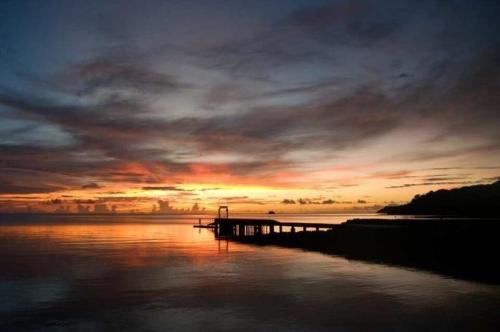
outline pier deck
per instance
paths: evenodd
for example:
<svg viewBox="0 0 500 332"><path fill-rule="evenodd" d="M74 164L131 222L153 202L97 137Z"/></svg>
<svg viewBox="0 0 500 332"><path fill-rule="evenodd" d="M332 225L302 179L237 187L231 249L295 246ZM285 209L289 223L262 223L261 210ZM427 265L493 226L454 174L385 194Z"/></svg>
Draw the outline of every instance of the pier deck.
<svg viewBox="0 0 500 332"><path fill-rule="evenodd" d="M217 236L242 236L268 234L287 232L294 233L297 231L307 232L312 231L318 232L324 230L331 230L338 226L334 224L318 223L284 222L280 222L272 219L259 219L237 218L214 218L214 222L207 224L202 224L200 223L193 227L202 228L213 228Z"/></svg>

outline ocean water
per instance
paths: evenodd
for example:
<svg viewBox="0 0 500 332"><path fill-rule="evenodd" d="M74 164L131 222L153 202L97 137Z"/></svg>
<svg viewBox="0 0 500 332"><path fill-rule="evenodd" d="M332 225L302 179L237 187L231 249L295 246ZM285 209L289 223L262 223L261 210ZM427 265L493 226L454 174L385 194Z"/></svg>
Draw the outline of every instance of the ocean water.
<svg viewBox="0 0 500 332"><path fill-rule="evenodd" d="M270 246L263 247L216 240L210 230L192 228L200 216L0 216L0 331L285 331L415 331L500 330L500 287L456 279L422 271L351 260L314 252ZM346 215L294 216L272 216L278 220L340 222L351 217Z"/></svg>

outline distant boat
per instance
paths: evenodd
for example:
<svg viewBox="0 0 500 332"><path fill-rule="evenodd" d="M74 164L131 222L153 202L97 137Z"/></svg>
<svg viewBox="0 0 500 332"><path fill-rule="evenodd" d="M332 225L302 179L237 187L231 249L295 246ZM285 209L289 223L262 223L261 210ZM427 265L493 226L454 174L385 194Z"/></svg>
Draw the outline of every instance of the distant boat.
<svg viewBox="0 0 500 332"><path fill-rule="evenodd" d="M275 214L275 212L271 210L271 211L268 212L268 214Z"/></svg>

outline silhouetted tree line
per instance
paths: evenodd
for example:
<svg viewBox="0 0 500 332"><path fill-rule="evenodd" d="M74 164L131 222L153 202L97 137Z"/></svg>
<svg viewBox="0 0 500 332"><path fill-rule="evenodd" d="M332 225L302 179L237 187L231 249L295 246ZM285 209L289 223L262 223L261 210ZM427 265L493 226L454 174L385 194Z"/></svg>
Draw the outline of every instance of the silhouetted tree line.
<svg viewBox="0 0 500 332"><path fill-rule="evenodd" d="M387 206L378 211L379 213L396 214L425 215L442 215L465 216L500 216L499 206L500 198L500 179L492 184L468 186L449 190L442 189L435 191L431 191L422 195L417 195L407 204L396 206Z"/></svg>

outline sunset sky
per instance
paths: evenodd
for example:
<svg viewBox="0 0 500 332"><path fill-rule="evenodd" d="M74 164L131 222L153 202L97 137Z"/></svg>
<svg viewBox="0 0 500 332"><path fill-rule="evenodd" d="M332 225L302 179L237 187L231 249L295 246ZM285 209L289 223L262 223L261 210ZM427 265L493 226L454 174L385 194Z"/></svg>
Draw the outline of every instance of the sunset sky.
<svg viewBox="0 0 500 332"><path fill-rule="evenodd" d="M219 204L228 204L234 212L369 212L391 203L401 203L430 190L493 182L500 174L500 1L236 1L42 1L4 0L0 2L0 212L164 212L181 210L214 211Z"/></svg>

